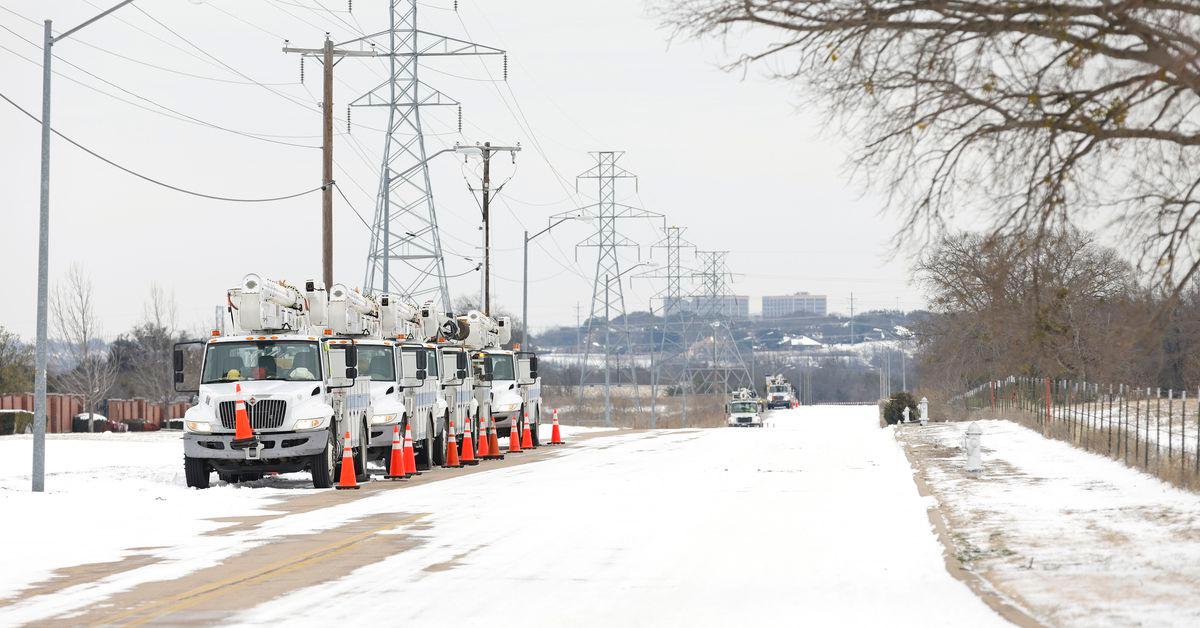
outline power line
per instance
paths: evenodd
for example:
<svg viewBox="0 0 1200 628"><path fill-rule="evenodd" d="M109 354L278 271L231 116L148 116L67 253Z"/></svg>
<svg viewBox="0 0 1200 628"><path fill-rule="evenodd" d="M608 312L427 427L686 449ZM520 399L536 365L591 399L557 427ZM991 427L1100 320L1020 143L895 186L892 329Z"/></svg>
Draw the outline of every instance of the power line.
<svg viewBox="0 0 1200 628"><path fill-rule="evenodd" d="M245 198L227 197L198 192L166 183L135 171L113 161L73 140L55 129L51 128L52 133L95 158L126 173L156 185L182 193L207 199L232 202L253 203L272 202L292 199L312 193L322 189L322 186L293 194L268 198ZM37 123L41 125L41 120L9 98L6 94L0 93L0 98Z"/></svg>

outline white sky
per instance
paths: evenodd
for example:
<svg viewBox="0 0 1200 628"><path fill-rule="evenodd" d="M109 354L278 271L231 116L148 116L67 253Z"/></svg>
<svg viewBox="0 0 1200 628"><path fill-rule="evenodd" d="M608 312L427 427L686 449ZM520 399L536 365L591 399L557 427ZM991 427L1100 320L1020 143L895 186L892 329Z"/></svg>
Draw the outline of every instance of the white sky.
<svg viewBox="0 0 1200 628"><path fill-rule="evenodd" d="M509 83L487 81L501 76L500 58L432 60L423 68L426 81L464 103L464 130L457 135L454 108L425 113L429 152L459 142L523 143L516 165L498 161L498 179L513 175L494 214L494 300L516 312L520 309L521 230L544 228L548 216L593 200L574 193L572 178L590 166L589 150L625 150L622 165L639 175L639 191L623 188L623 201L663 213L702 249L729 249L736 293L752 295L752 312L759 309L758 295L805 291L828 294L830 311L846 311L853 291L857 309L924 306L909 280L908 261L885 259L897 220L878 214L879 200L848 184L844 168L846 145L820 127L820 115L798 110L792 86L753 75L744 79L716 68L730 53L717 42L668 44L666 33L646 15L643 0L594 2L461 0L458 15L449 9L454 0L422 0L421 28L509 50ZM56 129L125 166L170 183L216 195L259 197L291 193L320 185L320 151L259 141L147 111L71 82L71 78L159 112L145 98L211 124L318 146L320 65L306 61L306 84L298 84L299 58L280 52L283 37L297 46L318 47L327 29L337 42L386 28L386 1L358 0L348 15L345 0L138 0L141 7L217 60L204 55L129 6L57 44L52 121ZM272 204L230 204L181 195L123 174L57 139L52 148L51 282L76 261L85 265L99 291L97 307L110 337L138 322L151 281L174 288L185 326L207 326L226 289L250 271L295 282L320 275L320 195ZM37 124L0 101L4 148L0 158L0 263L8 290L0 305L0 324L31 338L35 317L39 143ZM345 105L383 80L382 60L348 59L337 66L335 175L356 207L368 220L373 212L384 121L382 109L355 108L352 134L345 136ZM573 248L592 227L567 222L532 246L530 316L534 328L573 322L577 302L587 315L595 250ZM445 248L460 256L476 255L478 211L462 177L477 181L476 167L446 154L431 163ZM41 27L17 17L52 18L58 31L77 25L116 0L0 0L0 25L40 45ZM40 62L40 49L0 28L0 90L36 115L40 112L40 67L13 54ZM355 286L362 282L368 230L339 197L335 202L335 279ZM636 279L625 296L630 309L643 309L660 285ZM660 238L649 223L628 223L627 236L646 245ZM451 280L451 295L478 293L478 273ZM446 260L450 275L475 265L452 255ZM67 65L68 61L114 84L109 86ZM137 64L114 53L201 78ZM245 83L231 68L272 88Z"/></svg>

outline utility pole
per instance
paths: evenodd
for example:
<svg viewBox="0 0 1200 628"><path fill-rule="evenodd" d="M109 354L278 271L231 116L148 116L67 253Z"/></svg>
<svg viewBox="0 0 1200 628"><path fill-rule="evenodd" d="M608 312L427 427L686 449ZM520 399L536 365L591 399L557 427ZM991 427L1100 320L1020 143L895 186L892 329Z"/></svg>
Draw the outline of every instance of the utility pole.
<svg viewBox="0 0 1200 628"><path fill-rule="evenodd" d="M855 344L855 320L854 299L854 295L851 291L850 298L850 330L851 340L850 344Z"/></svg>
<svg viewBox="0 0 1200 628"><path fill-rule="evenodd" d="M47 408L48 329L49 218L51 111L52 47L58 42L126 5L134 0L124 0L55 38L53 34L52 20L44 20L41 134L39 227L35 350L33 444L31 478L31 491L44 492L46 414Z"/></svg>
<svg viewBox="0 0 1200 628"><path fill-rule="evenodd" d="M493 146L490 142L486 142L481 146L459 148L459 152L470 154L475 153L483 160L482 184L479 190L468 187L472 192L481 191L481 203L483 230L483 289L482 308L485 315L491 315L490 298L490 204L495 195L499 193L505 184L502 184L493 191L491 187L491 158L495 153L507 152L512 154L514 163L516 153L521 150L520 145L514 146Z"/></svg>
<svg viewBox="0 0 1200 628"><path fill-rule="evenodd" d="M335 65L345 56L375 56L374 52L336 49L327 31L322 48L313 49L291 48L286 40L283 52L318 58L323 66L322 136L322 274L326 289L333 286L333 93L333 74Z"/></svg>

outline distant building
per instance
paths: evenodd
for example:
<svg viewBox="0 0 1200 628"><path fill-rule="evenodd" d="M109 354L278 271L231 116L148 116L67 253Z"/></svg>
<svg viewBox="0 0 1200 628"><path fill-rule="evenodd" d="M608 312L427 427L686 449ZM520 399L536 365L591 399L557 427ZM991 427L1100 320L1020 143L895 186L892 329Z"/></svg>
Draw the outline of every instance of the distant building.
<svg viewBox="0 0 1200 628"><path fill-rule="evenodd" d="M791 295L773 296L762 296L762 318L779 318L797 315L827 316L827 295L818 295L805 292L799 292Z"/></svg>
<svg viewBox="0 0 1200 628"><path fill-rule="evenodd" d="M717 311L721 316L731 318L749 318L749 297L745 295L727 295L715 297L715 304L711 303L713 297L701 296L692 297L686 305L686 310L693 314L704 315Z"/></svg>

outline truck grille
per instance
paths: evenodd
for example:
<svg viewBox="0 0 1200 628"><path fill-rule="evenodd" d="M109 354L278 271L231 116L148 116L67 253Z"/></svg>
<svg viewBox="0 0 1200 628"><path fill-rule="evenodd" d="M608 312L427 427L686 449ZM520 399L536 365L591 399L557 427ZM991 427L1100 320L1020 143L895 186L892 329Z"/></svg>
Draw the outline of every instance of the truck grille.
<svg viewBox="0 0 1200 628"><path fill-rule="evenodd" d="M248 415L253 429L276 429L282 426L286 411L286 401L281 399L262 399L253 405L247 404ZM222 426L226 429L235 429L235 401L224 401L219 404L219 414Z"/></svg>

